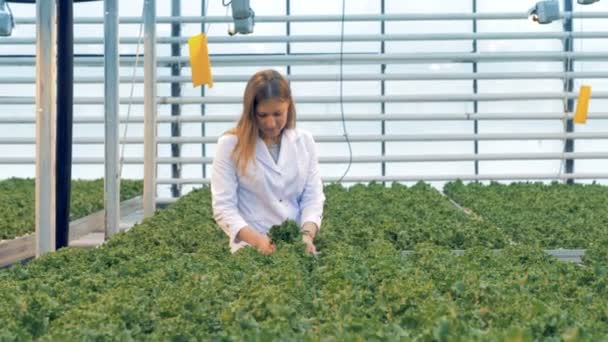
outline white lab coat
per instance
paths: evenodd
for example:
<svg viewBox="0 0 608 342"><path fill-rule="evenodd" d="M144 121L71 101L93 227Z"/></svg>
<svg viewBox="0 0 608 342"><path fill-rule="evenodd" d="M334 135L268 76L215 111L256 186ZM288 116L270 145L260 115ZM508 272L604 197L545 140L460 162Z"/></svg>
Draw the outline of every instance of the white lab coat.
<svg viewBox="0 0 608 342"><path fill-rule="evenodd" d="M248 165L248 176L237 173L236 165L231 156L237 141L236 135L225 134L219 138L212 169L211 184L213 214L217 223L229 237L230 249L232 253L249 244L236 238L239 231L248 225L257 231L266 234L271 226L283 223L287 219L295 220L300 225L308 221L314 222L320 229L325 198L319 171L316 146L311 133L298 129L285 129L282 135L278 161L275 163L266 145L260 137L257 138L255 156Z"/></svg>

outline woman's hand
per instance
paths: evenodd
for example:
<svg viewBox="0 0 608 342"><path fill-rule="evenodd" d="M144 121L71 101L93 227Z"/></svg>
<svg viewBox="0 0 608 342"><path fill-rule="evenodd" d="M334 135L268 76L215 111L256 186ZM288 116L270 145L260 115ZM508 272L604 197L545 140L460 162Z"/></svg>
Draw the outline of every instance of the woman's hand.
<svg viewBox="0 0 608 342"><path fill-rule="evenodd" d="M246 226L241 229L237 235L237 239L247 242L250 245L254 247L263 254L266 255L273 253L275 250L275 246L267 235L259 233L249 226Z"/></svg>
<svg viewBox="0 0 608 342"><path fill-rule="evenodd" d="M311 255L316 255L317 253L316 247L313 242L315 236L318 230L318 228L316 224L312 222L305 222L302 226L301 233L302 231L302 240L306 247L306 252Z"/></svg>
<svg viewBox="0 0 608 342"><path fill-rule="evenodd" d="M259 234L261 235L260 236L255 246L262 254L267 255L272 254L275 250L276 248L268 236Z"/></svg>
<svg viewBox="0 0 608 342"><path fill-rule="evenodd" d="M306 252L311 255L316 255L317 253L316 247L313 242L313 238L309 235L306 234L302 235L302 240L305 245Z"/></svg>

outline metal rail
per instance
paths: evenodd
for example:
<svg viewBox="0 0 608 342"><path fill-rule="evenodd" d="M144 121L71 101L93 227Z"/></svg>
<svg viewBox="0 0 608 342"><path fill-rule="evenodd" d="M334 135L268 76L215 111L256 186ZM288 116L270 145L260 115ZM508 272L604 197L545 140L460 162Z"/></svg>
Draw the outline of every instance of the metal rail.
<svg viewBox="0 0 608 342"><path fill-rule="evenodd" d="M376 121L380 120L391 121L462 121L483 120L487 121L504 120L562 120L565 118L573 118L573 114L564 115L563 113L457 113L451 114L447 113L429 113L425 114L345 114L345 119L349 121ZM238 115L225 115L217 114L215 115L202 116L194 115L183 115L179 117L169 116L158 116L157 123L170 123L174 122L187 123L233 123L237 121L239 117ZM298 121L303 122L328 122L341 121L341 115L337 114L298 114ZM35 118L22 116L6 116L0 118L0 124L35 124ZM90 117L78 117L73 121L77 124L99 124L105 122L103 117L92 116ZM143 123L144 119L143 115L130 116L127 120L126 116L120 116L120 123ZM608 119L608 113L595 112L589 114L588 120L604 120Z"/></svg>
<svg viewBox="0 0 608 342"><path fill-rule="evenodd" d="M548 250L544 250L545 253L555 258L560 261L566 262L581 263L586 251L583 249L550 249ZM406 256L415 254L415 251L409 250L405 250L401 252ZM451 252L457 255L462 255L467 251L463 250L452 250ZM492 250L496 253L500 253L503 250Z"/></svg>
<svg viewBox="0 0 608 342"><path fill-rule="evenodd" d="M440 162L477 161L537 160L584 159L608 159L608 152L544 152L542 153L483 153L479 154L469 153L432 154L392 155L373 155L353 156L352 161L354 163L402 162ZM172 164L176 163L185 164L210 164L214 161L212 157L157 157L157 164ZM9 164L18 165L33 164L36 159L29 157L0 157L0 164ZM73 160L73 164L104 164L104 158L94 157L80 157ZM338 156L334 157L319 157L319 162L323 164L340 163L346 163L350 160L349 157ZM131 158L124 158L124 164L144 164L144 158Z"/></svg>
<svg viewBox="0 0 608 342"><path fill-rule="evenodd" d="M399 81L422 80L475 80L524 79L554 79L589 78L593 79L600 78L608 78L608 71L594 70L596 71L554 72L483 72L474 74L470 73L456 72L399 73L381 74L347 74L343 75L343 81ZM339 81L339 75L333 74L313 74L290 75L286 77L292 82L316 82ZM24 84L35 83L35 78L26 76L0 76L0 84ZM245 82L249 79L250 75L214 75L214 83L233 82ZM157 83L191 83L191 76L158 76ZM91 84L92 83L103 83L103 77L89 76L75 77L75 83ZM144 82L144 76L139 76L134 78L125 76L120 79L121 83L130 83L133 81L140 83Z"/></svg>
<svg viewBox="0 0 608 342"><path fill-rule="evenodd" d="M449 181L456 180L471 181L494 180L522 180L526 181L533 180L556 180L579 179L608 179L608 173L585 173L561 174L557 177L555 173L529 173L521 174L508 173L504 174L481 174L477 175L467 174L449 174L443 175L439 174L423 175L416 174L412 175L365 176L350 176L344 177L343 182L348 183L371 182L417 182L422 180L429 181ZM209 184L209 178L159 179L157 179L157 184ZM330 183L338 181L341 177L324 177L323 182ZM158 203L167 203L160 199Z"/></svg>
<svg viewBox="0 0 608 342"><path fill-rule="evenodd" d="M507 12L495 13L491 12L483 13L448 13L418 14L366 14L346 15L343 17L340 15L296 15L258 16L254 17L257 23L313 22L338 22L342 20L349 21L405 21L454 20L527 20L529 17L529 12ZM228 16L181 16L177 17L169 16L158 16L156 22L159 23L171 23L175 22L188 23L229 23L233 21L233 18ZM576 18L603 19L608 18L608 12L560 12L560 18ZM98 17L80 17L75 19L75 24L98 24L102 23L102 19ZM121 24L137 24L142 22L141 17L123 17L119 19ZM17 24L35 24L35 18L19 17L15 19Z"/></svg>
<svg viewBox="0 0 608 342"><path fill-rule="evenodd" d="M579 97L577 92L523 92L521 93L492 93L464 94L435 94L389 95L382 96L376 95L342 96L342 100L347 103L405 102L455 102L478 101L512 101L516 100L527 101L573 99ZM238 96L218 96L198 97L194 96L162 97L154 98L159 105L166 104L239 104L243 99ZM298 98L298 103L340 103L340 96L303 96ZM0 104L17 105L30 105L35 103L35 97L7 96L0 96ZM104 104L104 97L79 97L74 99L74 104ZM125 97L119 99L122 105L131 102L135 104L144 104L146 97L136 97L132 99ZM608 91L593 92L593 99L608 99Z"/></svg>
<svg viewBox="0 0 608 342"><path fill-rule="evenodd" d="M435 41L458 40L515 40L554 39L562 40L568 38L591 39L603 39L608 38L608 31L566 32L533 32L520 32L462 33L437 33L415 34L353 34L344 36L344 42L371 42L394 41ZM223 44L228 43L232 44L251 43L301 43L338 42L342 39L340 35L299 35L285 36L257 35L255 36L213 37L208 38L208 44ZM34 37L8 37L0 40L0 45L30 45L36 42ZM157 37L156 44L187 44L188 37L169 37ZM82 37L74 40L74 44L95 45L100 45L104 43L103 37ZM122 37L119 44L137 44L138 37Z"/></svg>
<svg viewBox="0 0 608 342"><path fill-rule="evenodd" d="M413 64L446 63L499 62L544 61L548 62L555 61L562 62L566 60L587 61L603 61L608 59L608 52L574 52L552 51L527 51L523 52L483 52L473 53L449 52L391 53L381 54L361 53L345 54L342 59L344 64ZM341 59L339 54L293 54L289 55L251 55L229 56L210 56L211 64L218 67L227 66L266 66L287 65L298 66L302 65L339 64ZM7 56L0 59L0 66L35 66L35 57ZM189 66L189 57L169 57L157 57L157 65L166 67L176 63L184 66ZM104 62L104 57L85 57L75 57L75 66L102 66ZM133 66L137 58L123 56L120 61L122 66Z"/></svg>
<svg viewBox="0 0 608 342"><path fill-rule="evenodd" d="M366 134L349 135L350 142L379 142L383 141L392 142L421 141L465 141L476 140L497 141L502 140L506 141L529 140L552 140L575 139L586 139L590 140L603 139L608 139L608 132L576 132L572 133L556 132L540 132L536 133L491 133L469 134L468 133L456 134L451 133L445 134L390 134L386 135ZM175 138L169 137L159 137L155 140L157 144L185 144L216 143L219 137L217 136L184 136ZM0 144L26 145L36 143L34 138L13 137L9 138L4 137L0 137ZM315 135L315 141L319 143L324 142L329 142L340 143L345 142L345 137L342 135ZM73 139L75 144L91 145L104 143L104 137L78 137ZM129 137L119 141L124 144L140 144L144 143L144 137Z"/></svg>
<svg viewBox="0 0 608 342"><path fill-rule="evenodd" d="M520 180L524 181L537 180L549 180L586 179L590 180L601 179L608 179L608 173L585 173L563 174L557 175L554 173L527 173L523 174L478 174L480 175L464 174L432 175L401 175L378 177L380 176L348 176L343 179L343 183L376 182L417 182L422 180L427 181L444 181L461 180L465 181L502 180ZM156 184L173 184L177 182L180 184L191 184L202 185L209 184L209 178L183 178L178 180L170 179L164 179L158 178ZM179 199L173 198L165 198L161 197L157 199L157 203L165 205L176 202ZM338 181L341 177L324 177L324 182L331 183Z"/></svg>

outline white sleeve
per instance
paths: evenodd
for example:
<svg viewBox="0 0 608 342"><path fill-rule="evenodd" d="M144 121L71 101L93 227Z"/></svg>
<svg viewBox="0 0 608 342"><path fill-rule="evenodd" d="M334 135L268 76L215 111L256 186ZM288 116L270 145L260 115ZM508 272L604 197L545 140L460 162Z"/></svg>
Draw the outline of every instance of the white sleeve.
<svg viewBox="0 0 608 342"><path fill-rule="evenodd" d="M314 222L320 230L325 199L323 191L323 184L320 175L317 153L317 147L312 135L308 134L305 136L307 149L308 149L310 158L306 181L300 205L302 211L301 218L301 223Z"/></svg>
<svg viewBox="0 0 608 342"><path fill-rule="evenodd" d="M234 146L234 136L228 136L226 135L219 138L215 157L212 164L211 185L212 202L213 216L217 223L224 231L229 236L231 244L240 242L236 238L240 230L248 225L238 212L238 198L237 194L238 184L236 165L231 157Z"/></svg>

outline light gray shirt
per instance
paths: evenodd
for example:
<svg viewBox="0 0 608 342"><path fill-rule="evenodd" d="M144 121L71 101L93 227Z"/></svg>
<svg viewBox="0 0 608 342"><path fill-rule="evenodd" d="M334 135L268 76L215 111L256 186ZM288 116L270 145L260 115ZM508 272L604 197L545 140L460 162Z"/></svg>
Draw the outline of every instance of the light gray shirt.
<svg viewBox="0 0 608 342"><path fill-rule="evenodd" d="M280 150L280 143L274 144L274 143L267 146L270 153L275 163L278 163L279 154Z"/></svg>

